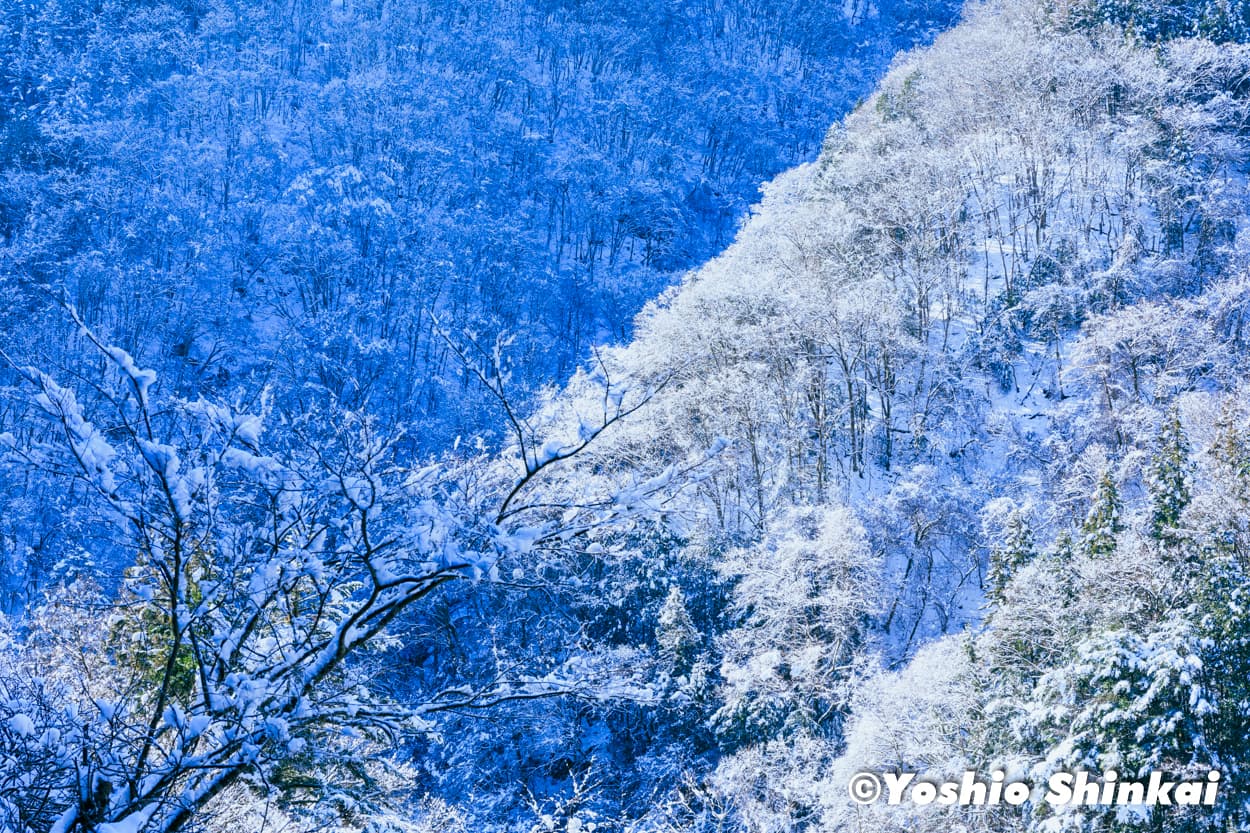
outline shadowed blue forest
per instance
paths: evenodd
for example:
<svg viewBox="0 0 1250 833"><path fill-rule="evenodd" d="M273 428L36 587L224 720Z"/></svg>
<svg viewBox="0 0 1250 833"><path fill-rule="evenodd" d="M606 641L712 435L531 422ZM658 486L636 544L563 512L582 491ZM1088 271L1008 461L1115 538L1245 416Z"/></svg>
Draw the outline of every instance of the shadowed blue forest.
<svg viewBox="0 0 1250 833"><path fill-rule="evenodd" d="M495 430L500 417L437 335L451 328L492 352L499 338L518 398L566 378L596 344L625 341L641 304L727 244L765 180L813 157L828 126L869 90L896 50L929 38L957 14L955 3L833 4L808 0L691 3L677 2L11 2L0 8L0 259L6 297L5 342L12 353L57 355L69 329L49 308L45 292L66 292L84 318L188 395L227 389L242 378L269 378L293 409L327 401L419 427L411 439L423 452L442 449L458 435Z"/></svg>

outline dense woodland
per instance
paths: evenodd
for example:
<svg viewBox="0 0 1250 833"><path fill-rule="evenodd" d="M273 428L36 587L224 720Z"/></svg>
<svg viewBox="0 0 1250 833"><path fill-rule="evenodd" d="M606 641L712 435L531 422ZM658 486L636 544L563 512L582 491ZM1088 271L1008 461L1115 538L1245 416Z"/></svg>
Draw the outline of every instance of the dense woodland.
<svg viewBox="0 0 1250 833"><path fill-rule="evenodd" d="M950 9L846 5L558 6L8 4L0 28L6 47L0 216L4 397L0 401L0 534L7 593L0 637L0 824L21 833L323 830L623 833L1250 831L1250 202L1250 5L1220 0L996 0L972 7L931 45L900 55L870 95L872 68L949 19ZM997 768L1040 782L1060 769L1223 777L1216 807L950 807L851 803L845 787L857 770L921 771L938 778ZM756 184L786 166L738 227Z"/></svg>
<svg viewBox="0 0 1250 833"><path fill-rule="evenodd" d="M627 339L637 310L689 268L724 247L764 180L815 154L827 125L868 92L895 49L929 36L956 13L953 4L827 7L811 2L647 3L143 2L5 2L0 10L0 344L15 362L92 377L101 371L61 308L70 303L87 325L158 373L169 396L254 399L266 386L283 414L338 407L404 427L408 454L433 456L459 442L500 444L505 415L456 354L459 348L498 359L518 406L544 386L560 383L599 345ZM0 523L0 571L10 571L0 608L13 612L32 601L60 560L78 557L58 508L45 520L29 509L6 510ZM19 475L3 499L47 505ZM0 416L0 430L24 424L21 407Z"/></svg>

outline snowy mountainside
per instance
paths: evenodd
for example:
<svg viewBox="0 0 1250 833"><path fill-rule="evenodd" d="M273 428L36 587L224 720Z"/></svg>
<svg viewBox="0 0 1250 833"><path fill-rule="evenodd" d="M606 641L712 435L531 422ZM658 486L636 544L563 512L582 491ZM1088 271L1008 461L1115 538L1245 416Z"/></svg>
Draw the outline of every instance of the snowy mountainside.
<svg viewBox="0 0 1250 833"><path fill-rule="evenodd" d="M748 538L768 528L769 514L781 505L841 501L873 519L874 547L887 558L906 637L915 620L927 635L954 630L978 617L963 590L981 587L986 550L977 514L987 499L1046 502L1075 453L1111 437L1121 419L1148 423L1175 391L1213 377L1200 355L1212 348L1184 335L1170 310L1215 302L1203 290L1241 257L1234 240L1243 218L1242 144L1230 124L1246 106L1220 88L1238 83L1245 49L1181 41L1157 57L1112 32L1054 32L1033 18L1032 8L982 9L927 50L899 61L874 98L829 133L821 159L775 179L734 245L643 313L636 342L611 356L633 375L675 378L642 414L617 432L631 454L664 456L726 436L735 444L721 471L700 486L720 528ZM1151 357L1134 390L1098 389L1097 372L1118 372L1120 331L1132 322ZM1183 171L1169 159L1202 146L1202 164ZM1226 384L1241 358L1230 355L1219 369Z"/></svg>
<svg viewBox="0 0 1250 833"><path fill-rule="evenodd" d="M1246 496L1247 137L1249 49L1194 6L1186 29L1161 35L1078 6L991 1L925 49L899 59L875 95L828 134L820 159L775 179L732 246L643 311L633 344L609 352L605 363L656 393L591 456L591 471L657 471L697 449L725 446L714 465L664 509L686 555L732 581L726 615L707 638L722 697L711 718L726 753L704 783L703 812L722 800L735 807L745 829L1036 830L1176 829L1245 825L1246 712L1238 679L1247 665L1241 608L1247 559ZM926 769L948 776L1001 763L1038 777L1072 766L1183 773L1223 765L1225 797L1216 811L1145 810L1133 821L1097 808L1055 813L1043 805L973 817L957 809L854 807L844 781L858 769ZM842 624L827 631L829 592L847 603ZM857 574L830 541L859 542ZM583 379L570 388L573 401L590 401L596 385ZM844 578L856 573L872 600L866 607ZM725 721L734 707L753 713L753 721ZM869 656L901 670L873 672Z"/></svg>
<svg viewBox="0 0 1250 833"><path fill-rule="evenodd" d="M930 47L899 57L876 92L826 135L819 158L776 177L730 247L645 307L627 345L598 349L567 386L545 388L533 409L514 400L506 348L440 331L458 383L502 412L503 450L478 437L430 458L380 414L343 400L305 409L277 372L269 387L187 388L99 333L101 321L70 318L89 357L56 373L14 362L13 429L0 432L5 482L37 484L46 506L14 489L13 517L56 512L81 545L134 555L124 570L80 569L26 615L0 621L0 823L28 833L323 830L656 833L1250 831L1250 435L1247 153L1250 148L1250 9L1203 0L997 0L976 7ZM846 789L855 773L914 772L938 780L997 770L1039 784L1057 772L1116 770L1126 778L1223 776L1214 806L960 806L853 802Z"/></svg>

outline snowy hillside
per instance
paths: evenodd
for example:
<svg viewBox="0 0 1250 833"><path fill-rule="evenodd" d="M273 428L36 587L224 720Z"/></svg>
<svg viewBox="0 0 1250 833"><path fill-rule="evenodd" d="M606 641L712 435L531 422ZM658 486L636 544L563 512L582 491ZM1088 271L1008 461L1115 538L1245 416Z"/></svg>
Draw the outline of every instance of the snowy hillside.
<svg viewBox="0 0 1250 833"><path fill-rule="evenodd" d="M660 392L594 452L592 466L658 470L700 448L725 445L715 464L665 508L686 559L732 582L725 614L705 636L719 684L710 719L725 749L688 824L725 802L751 830L824 829L1104 829L1109 817L1133 829L1193 829L1244 824L1244 637L1246 369L1246 81L1250 52L1242 43L1163 36L1093 21L1079 10L1012 2L983 6L929 49L899 61L874 96L828 135L820 161L777 178L732 247L643 313L635 342L605 359L618 375L648 379ZM1099 808L1051 818L1045 805L975 814L928 808L854 807L845 786L856 770L926 771L937 779L994 764L1042 777L1067 767L1182 773L1223 768L1219 810L1142 813L1135 825ZM858 664L874 657L900 672L874 672ZM684 598L702 598L705 587L686 584ZM1191 9L1191 26L1215 25Z"/></svg>
<svg viewBox="0 0 1250 833"><path fill-rule="evenodd" d="M993 524L1008 505L1026 509L1038 531L1056 532L1081 519L1102 466L1115 465L1118 482L1140 490L1140 468L1172 402L1220 401L1240 376L1240 232L1245 203L1239 87L1247 58L1244 47L1178 40L1149 51L1110 28L1057 32L1032 8L982 9L931 49L899 62L874 98L829 134L821 160L777 178L734 245L643 314L636 342L609 357L625 373L651 379L672 378L656 400L616 432L619 444L603 452L660 461L723 436L734 444L717 476L700 482L697 504L730 537L757 538L785 506L845 502L863 516L895 592L883 625L901 649L976 620Z"/></svg>
<svg viewBox="0 0 1250 833"><path fill-rule="evenodd" d="M1250 179L1250 9L1238 3L998 0L974 8L929 47L898 57L877 90L826 134L818 159L776 176L728 247L645 307L623 345L597 348L569 383L515 396L541 376L513 365L512 342L474 333L476 302L439 310L422 325L471 403L489 402L498 422L494 442L466 434L434 454L384 407L394 365L373 379L379 399L316 395L291 381L338 349L288 346L294 365L190 387L74 299L48 300L86 358L41 364L38 352L13 358L0 438L10 522L34 543L40 519L69 541L48 592L0 629L0 823L23 833L331 830L566 833L1250 831L1250 388ZM1187 783L1212 801L1055 803L1032 791L1016 803L862 799L856 784L955 783L967 772L1033 786L1078 771L1106 781ZM300 178L300 193L348 193L383 180L343 170ZM736 17L715 5L682 13L749 32L753 8ZM259 339L282 341L276 306L247 320ZM523 349L553 359L568 347L528 332ZM394 356L353 329L352 349ZM361 327L390 320L349 304ZM298 266L291 281L339 275Z"/></svg>

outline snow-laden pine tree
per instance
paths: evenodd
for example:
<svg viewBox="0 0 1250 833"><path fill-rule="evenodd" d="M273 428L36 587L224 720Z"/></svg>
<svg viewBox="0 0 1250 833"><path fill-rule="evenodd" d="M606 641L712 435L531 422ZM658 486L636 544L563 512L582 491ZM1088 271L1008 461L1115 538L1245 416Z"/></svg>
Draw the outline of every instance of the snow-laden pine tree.
<svg viewBox="0 0 1250 833"><path fill-rule="evenodd" d="M1151 534L1158 539L1174 536L1181 522L1182 514L1191 501L1189 485L1189 444L1182 425L1178 408L1172 407L1160 429L1156 448L1146 475L1147 483L1151 498Z"/></svg>
<svg viewBox="0 0 1250 833"><path fill-rule="evenodd" d="M684 595L679 586L673 585L666 596L658 616L655 636L661 658L669 665L669 673L675 678L689 675L699 650L701 639L686 607Z"/></svg>
<svg viewBox="0 0 1250 833"><path fill-rule="evenodd" d="M1021 510L1016 510L1010 513L1001 534L1001 539L991 548L989 566L987 573L987 598L994 601L1001 600L1007 584L1018 571L1036 557L1034 537L1027 515Z"/></svg>
<svg viewBox="0 0 1250 833"><path fill-rule="evenodd" d="M1091 557L1107 556L1115 552L1119 534L1125 529L1121 518L1122 506L1118 488L1109 470L1105 470L1099 477L1086 515L1080 529L1081 535L1081 547L1084 554Z"/></svg>

